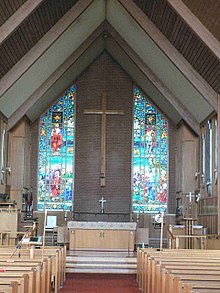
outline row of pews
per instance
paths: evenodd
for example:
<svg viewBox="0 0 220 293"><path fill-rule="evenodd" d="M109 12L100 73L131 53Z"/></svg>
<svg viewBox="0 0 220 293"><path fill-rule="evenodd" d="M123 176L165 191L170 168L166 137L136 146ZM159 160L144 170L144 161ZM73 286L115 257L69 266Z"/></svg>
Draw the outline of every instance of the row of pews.
<svg viewBox="0 0 220 293"><path fill-rule="evenodd" d="M34 255L29 246L23 247L16 251L16 253L12 256L14 248L13 246L0 246L0 293L48 293L53 292L57 293L62 286L65 280L66 268L66 247L51 247L47 246L43 248L35 248Z"/></svg>
<svg viewBox="0 0 220 293"><path fill-rule="evenodd" d="M165 249L161 251L150 249L138 249L137 256L137 281L142 292L149 293L215 293L220 292L220 250L173 250Z"/></svg>

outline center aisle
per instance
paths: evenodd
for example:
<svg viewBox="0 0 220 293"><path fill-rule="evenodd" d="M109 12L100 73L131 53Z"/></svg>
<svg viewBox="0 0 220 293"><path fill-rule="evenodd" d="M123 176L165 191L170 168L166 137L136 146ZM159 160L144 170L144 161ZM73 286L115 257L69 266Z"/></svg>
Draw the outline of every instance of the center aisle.
<svg viewBox="0 0 220 293"><path fill-rule="evenodd" d="M136 280L136 275L128 274L81 274L75 273L73 274L67 274L66 280L63 287L58 293L71 293L69 292L78 293L140 293Z"/></svg>

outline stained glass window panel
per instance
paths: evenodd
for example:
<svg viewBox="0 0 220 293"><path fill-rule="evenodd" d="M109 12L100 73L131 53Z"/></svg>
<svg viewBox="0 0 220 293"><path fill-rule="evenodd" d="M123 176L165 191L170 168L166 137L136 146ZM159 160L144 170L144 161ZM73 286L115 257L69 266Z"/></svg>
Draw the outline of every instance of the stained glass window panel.
<svg viewBox="0 0 220 293"><path fill-rule="evenodd" d="M74 144L75 122L75 88L73 85L66 94L59 99L57 103L52 106L49 110L40 117L39 151L38 168L38 210L42 210L46 209L51 210L72 210L73 192L73 178L74 156Z"/></svg>
<svg viewBox="0 0 220 293"><path fill-rule="evenodd" d="M165 211L166 213L167 207L168 177L168 122L165 118L156 108L141 92L138 88L134 88L134 105L133 140L133 212L138 213L155 213Z"/></svg>
<svg viewBox="0 0 220 293"><path fill-rule="evenodd" d="M206 171L205 170L206 176L206 182L207 192L208 196L211 196L212 192L212 159L213 161L212 154L212 123L210 119L207 124L206 131L206 150L205 159L206 159L205 163L205 167Z"/></svg>
<svg viewBox="0 0 220 293"><path fill-rule="evenodd" d="M217 185L218 177L218 124L217 119L215 119L214 124L214 177L215 185Z"/></svg>

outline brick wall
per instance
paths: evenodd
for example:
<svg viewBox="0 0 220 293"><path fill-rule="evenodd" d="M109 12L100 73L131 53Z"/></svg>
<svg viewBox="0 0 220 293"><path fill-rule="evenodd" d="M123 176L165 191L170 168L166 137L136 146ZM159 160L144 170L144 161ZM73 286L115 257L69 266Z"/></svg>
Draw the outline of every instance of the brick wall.
<svg viewBox="0 0 220 293"><path fill-rule="evenodd" d="M75 176L75 212L89 212L100 213L100 205L99 200L102 195L107 201L105 205L105 213L127 213L125 217L117 215L79 215L75 217L78 219L112 221L129 220L129 216L131 203L131 157L132 135L132 122L130 118L132 113L132 81L128 76L112 58L105 52L77 79L77 109L76 114L77 120L76 131ZM106 140L106 187L100 187L100 160L101 138L101 115L89 115L83 113L83 109L101 109L102 105L101 95L103 91L107 91L107 109L123 110L125 115L107 115Z"/></svg>

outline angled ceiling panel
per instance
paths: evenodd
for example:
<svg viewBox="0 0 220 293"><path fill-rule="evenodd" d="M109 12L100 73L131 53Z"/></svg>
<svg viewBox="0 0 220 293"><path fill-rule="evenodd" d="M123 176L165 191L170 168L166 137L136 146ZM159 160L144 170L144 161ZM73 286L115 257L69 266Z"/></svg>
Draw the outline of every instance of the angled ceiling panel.
<svg viewBox="0 0 220 293"><path fill-rule="evenodd" d="M71 67L66 71L48 91L43 95L41 97L29 110L26 114L31 121L33 121L36 119L45 111L73 84L76 79L104 50L104 42L102 37L100 37L89 47Z"/></svg>
<svg viewBox="0 0 220 293"><path fill-rule="evenodd" d="M181 121L182 117L179 114L174 108L159 91L146 77L143 73L132 61L128 56L118 45L113 39L108 39L106 43L106 48L109 53L120 65L130 76L137 84L160 109L165 115L175 123L177 124Z"/></svg>

